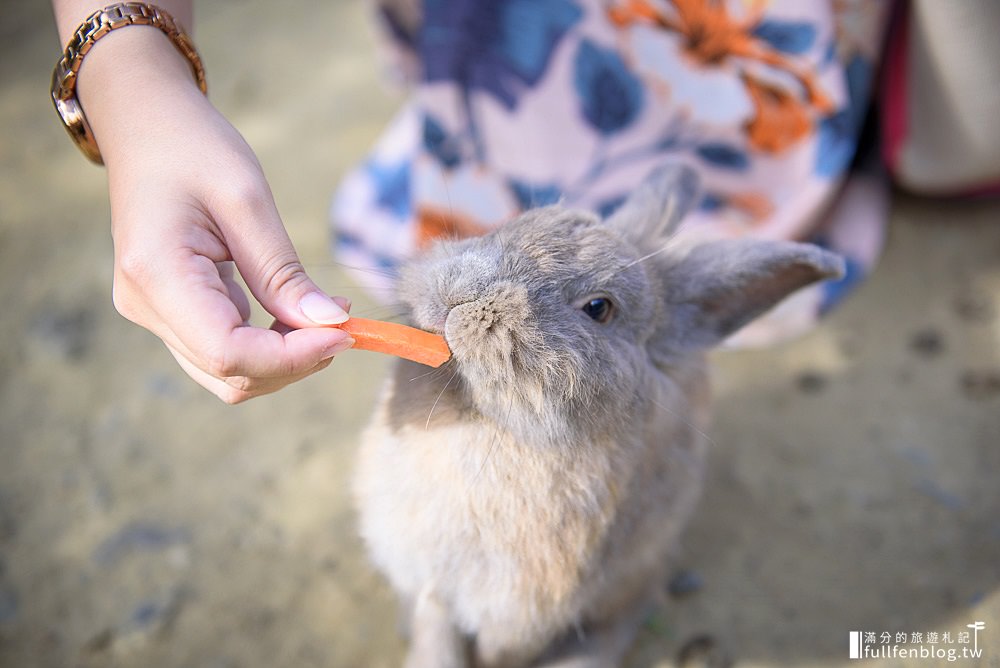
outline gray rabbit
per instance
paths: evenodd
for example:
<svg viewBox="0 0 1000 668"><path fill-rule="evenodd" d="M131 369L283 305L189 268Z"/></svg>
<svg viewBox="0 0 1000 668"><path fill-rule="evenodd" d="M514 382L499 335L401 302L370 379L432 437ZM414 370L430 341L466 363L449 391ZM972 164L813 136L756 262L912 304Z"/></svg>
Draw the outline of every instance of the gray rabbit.
<svg viewBox="0 0 1000 668"><path fill-rule="evenodd" d="M701 493L710 401L703 353L798 288L843 273L841 259L810 244L748 240L711 241L684 248L671 237L698 193L697 178L687 167L669 166L656 169L609 219L556 206L530 210L486 237L440 243L406 267L398 285L414 325L444 334L454 355L439 371L401 361L386 386L360 451L354 489L362 535L378 568L383 571L404 601L411 637L407 668L456 668L464 666L617 666L667 574L668 558Z"/></svg>

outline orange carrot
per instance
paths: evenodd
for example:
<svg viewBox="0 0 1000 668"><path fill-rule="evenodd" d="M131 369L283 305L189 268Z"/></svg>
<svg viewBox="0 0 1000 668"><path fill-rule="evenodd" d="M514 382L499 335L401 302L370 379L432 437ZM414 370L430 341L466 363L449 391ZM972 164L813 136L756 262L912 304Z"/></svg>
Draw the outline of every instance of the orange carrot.
<svg viewBox="0 0 1000 668"><path fill-rule="evenodd" d="M433 367L439 367L450 358L451 354L444 337L426 331L395 323L356 317L352 317L347 321L336 326L349 334L355 341L354 348L393 355Z"/></svg>

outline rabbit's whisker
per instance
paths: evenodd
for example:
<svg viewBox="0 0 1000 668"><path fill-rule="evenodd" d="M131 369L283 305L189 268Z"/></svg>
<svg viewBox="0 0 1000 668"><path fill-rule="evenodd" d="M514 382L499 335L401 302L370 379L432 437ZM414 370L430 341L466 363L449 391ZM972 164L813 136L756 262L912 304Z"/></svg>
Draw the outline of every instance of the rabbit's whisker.
<svg viewBox="0 0 1000 668"><path fill-rule="evenodd" d="M441 373L439 368L433 368L426 372L415 377L410 378L408 382L412 382L426 378L432 375Z"/></svg>
<svg viewBox="0 0 1000 668"><path fill-rule="evenodd" d="M642 263L670 250L677 237L677 230L674 230L667 238L661 247L634 260L619 268L612 276L616 275L632 267Z"/></svg>
<svg viewBox="0 0 1000 668"><path fill-rule="evenodd" d="M387 320L397 320L406 316L407 312L405 308L395 305L378 305L366 308L352 312L352 315L366 317L372 317Z"/></svg>
<svg viewBox="0 0 1000 668"><path fill-rule="evenodd" d="M444 386L437 396L430 409L425 424L425 431L429 429L430 422L434 412L440 400L456 377L457 377L459 372L455 371Z"/></svg>
<svg viewBox="0 0 1000 668"><path fill-rule="evenodd" d="M395 279L399 278L399 270L395 268L391 269L386 269L368 266L354 265L341 262L334 260L322 261L305 263L310 269L335 267L379 276L384 278Z"/></svg>
<svg viewBox="0 0 1000 668"><path fill-rule="evenodd" d="M670 249L670 244L668 243L660 248L628 263L619 269L616 273L622 272L632 267L642 263L656 256L665 252Z"/></svg>
<svg viewBox="0 0 1000 668"><path fill-rule="evenodd" d="M709 444L716 448L720 447L716 441L692 422L686 418L683 414L649 397L649 401L659 408L669 413L675 417L683 424L691 429L697 434L707 440Z"/></svg>
<svg viewBox="0 0 1000 668"><path fill-rule="evenodd" d="M509 421L510 415L512 411L514 400L514 394L511 393L507 412L502 424L498 422L491 444L478 471L470 483L470 486L475 483L483 472L493 452L497 446L500 440L501 431L506 430L506 426Z"/></svg>

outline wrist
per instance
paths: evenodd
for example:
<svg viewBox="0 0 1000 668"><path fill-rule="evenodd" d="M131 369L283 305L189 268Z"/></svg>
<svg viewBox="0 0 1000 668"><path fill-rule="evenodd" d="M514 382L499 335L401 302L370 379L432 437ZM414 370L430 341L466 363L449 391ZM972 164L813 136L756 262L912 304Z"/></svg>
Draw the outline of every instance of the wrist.
<svg viewBox="0 0 1000 668"><path fill-rule="evenodd" d="M92 161L101 163L102 153L97 138L117 135L128 129L118 127L117 122L135 118L134 111L147 111L155 106L153 95L166 90L175 95L188 94L193 83L203 94L206 90L201 60L189 38L166 10L141 2L117 2L91 14L74 32L53 74L53 101L75 142Z"/></svg>
<svg viewBox="0 0 1000 668"><path fill-rule="evenodd" d="M108 35L95 44L84 60L77 78L77 95L103 150L106 137L101 135L115 136L111 129L123 124L125 129L131 124L130 119L138 120L157 109L160 97L193 94L201 95L188 63L160 30L146 26L135 26Z"/></svg>

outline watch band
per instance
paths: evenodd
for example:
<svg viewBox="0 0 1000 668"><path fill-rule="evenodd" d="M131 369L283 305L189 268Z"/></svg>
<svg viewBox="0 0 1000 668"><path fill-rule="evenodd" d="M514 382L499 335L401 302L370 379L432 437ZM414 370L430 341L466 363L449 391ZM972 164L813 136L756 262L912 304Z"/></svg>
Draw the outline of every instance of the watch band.
<svg viewBox="0 0 1000 668"><path fill-rule="evenodd" d="M76 95L77 76L85 56L98 40L113 30L132 25L147 25L155 27L164 32L177 48L189 61L198 86L203 93L207 92L205 73L201 60L191 40L168 12L153 5L140 2L125 2L110 5L91 14L78 28L70 39L62 56L56 65L53 73L51 92L55 107L73 140L84 154L93 162L103 165L103 160L92 131Z"/></svg>

